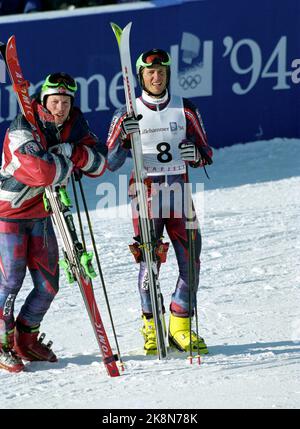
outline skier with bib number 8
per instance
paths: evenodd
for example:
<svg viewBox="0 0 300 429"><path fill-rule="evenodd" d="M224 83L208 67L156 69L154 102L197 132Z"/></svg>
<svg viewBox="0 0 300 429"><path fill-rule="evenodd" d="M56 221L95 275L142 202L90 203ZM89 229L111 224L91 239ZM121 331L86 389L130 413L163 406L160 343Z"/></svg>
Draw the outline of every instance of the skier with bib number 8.
<svg viewBox="0 0 300 429"><path fill-rule="evenodd" d="M195 106L187 99L169 94L171 57L168 53L160 49L153 49L140 55L136 63L136 73L143 93L137 100L137 117L128 116L125 106L116 111L112 120L107 141L108 151L108 168L112 171L119 169L124 163L131 147L130 134L140 132L144 164L147 175L148 196L151 201L151 212L154 220L156 239L162 252L159 256L158 269L166 257L167 244L161 241L165 227L175 251L179 270L179 275L174 292L171 297L169 327L169 343L182 351L198 350L203 354L208 352L205 341L193 331L189 331L194 310L199 280L200 266L201 236L197 220L194 217L195 249L195 283L190 303L188 269L189 261L186 204L187 166L198 168L212 163L212 150L207 143L207 139L200 114ZM139 244L135 243L131 248L136 259L140 264L138 284L141 301L143 325L142 330L145 354L157 354L156 334L147 279L147 270L145 262L140 257ZM129 194L132 198L134 232L138 243L139 234L138 211L135 202L134 178L132 174L130 181Z"/></svg>
<svg viewBox="0 0 300 429"><path fill-rule="evenodd" d="M38 141L24 115L20 114L13 120L6 134L3 149L2 166L0 172L0 355L0 367L12 372L19 372L25 367L22 360L55 362L57 358L51 348L52 342L42 343L43 336L39 337L40 325L59 289L58 246L49 212L45 210L43 199L45 187L54 185L65 184L74 170L91 177L98 177L106 170L105 156L100 151L97 138L91 131L80 109L74 106L74 100L77 87L75 80L68 74L60 72L51 74L47 77L38 96L32 99L32 107L39 127L45 137L44 141ZM34 286L23 304L17 317L14 316L14 303L23 283L27 267L30 272Z"/></svg>

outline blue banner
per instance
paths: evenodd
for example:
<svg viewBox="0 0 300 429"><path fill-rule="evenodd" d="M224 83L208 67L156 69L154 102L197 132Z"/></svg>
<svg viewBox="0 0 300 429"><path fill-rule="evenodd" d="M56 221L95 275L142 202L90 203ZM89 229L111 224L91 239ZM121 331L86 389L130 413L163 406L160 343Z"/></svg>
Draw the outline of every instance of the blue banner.
<svg viewBox="0 0 300 429"><path fill-rule="evenodd" d="M117 43L110 26L111 21L123 27L132 20L131 48L133 68L140 53L153 47L158 47L170 51L173 61L171 75L171 92L191 99L201 112L210 143L215 148L237 143L276 137L299 137L300 85L297 81L300 64L300 38L299 34L300 0L253 0L249 2L237 2L233 0L195 0L189 1L147 2L143 4L79 9L69 12L47 12L0 19L1 40L6 42L10 35L15 34L19 56L25 77L31 82L31 91L36 92L47 74L57 71L66 71L77 79L79 89L76 102L85 114L93 131L105 142L111 117L115 109L124 103L124 94ZM17 104L8 78L1 85L0 137L2 141L6 129L17 112ZM137 95L140 89L136 85Z"/></svg>

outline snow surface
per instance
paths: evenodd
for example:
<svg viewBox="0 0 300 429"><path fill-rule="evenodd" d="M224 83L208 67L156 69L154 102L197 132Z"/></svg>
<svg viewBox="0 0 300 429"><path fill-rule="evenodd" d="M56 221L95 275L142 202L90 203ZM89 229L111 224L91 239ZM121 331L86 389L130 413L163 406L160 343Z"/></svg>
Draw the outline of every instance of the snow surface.
<svg viewBox="0 0 300 429"><path fill-rule="evenodd" d="M84 183L95 235L125 370L119 378L109 378L99 356L97 345L78 287L67 283L62 272L60 290L42 324L42 329L54 342L53 348L59 358L58 363L27 363L24 373L13 374L0 370L0 409L36 408L63 409L79 408L112 409L158 409L243 408L300 408L300 229L299 206L300 172L300 139L275 139L271 141L259 141L215 150L215 162L208 170L211 180L207 181L201 169L193 173L193 183L203 181L205 192L194 195L202 222L203 241L201 283L198 295L198 308L200 332L209 346L210 355L202 357L201 365L189 364L186 358L173 353L167 361L160 361L153 357L145 357L138 352L142 347L140 306L137 288L138 265L134 263L127 246L132 240L132 228L129 214L116 219L116 210L110 208L103 217L103 211L95 209L99 200L99 184L105 181L118 182L118 174L107 173L100 181L88 179ZM167 307L178 275L174 253L172 248L161 271L161 285ZM99 280L95 285L95 293L112 344L115 349ZM31 280L28 274L16 302L16 312L31 289ZM119 173L129 174L130 159ZM124 205L119 213L131 212ZM204 203L204 210L198 205Z"/></svg>

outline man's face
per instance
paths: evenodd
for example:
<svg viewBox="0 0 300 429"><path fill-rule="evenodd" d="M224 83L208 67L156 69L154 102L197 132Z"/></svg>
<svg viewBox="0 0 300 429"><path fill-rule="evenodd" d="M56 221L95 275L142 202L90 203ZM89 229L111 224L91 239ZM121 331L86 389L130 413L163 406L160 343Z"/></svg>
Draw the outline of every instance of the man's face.
<svg viewBox="0 0 300 429"><path fill-rule="evenodd" d="M167 68L168 67L156 64L150 67L145 67L142 72L142 76L144 81L144 85L147 91L148 91L155 96L159 96L166 89L167 81Z"/></svg>
<svg viewBox="0 0 300 429"><path fill-rule="evenodd" d="M62 95L49 95L46 102L46 107L54 117L55 123L57 125L62 125L68 117L70 112L71 106L71 98L70 96Z"/></svg>

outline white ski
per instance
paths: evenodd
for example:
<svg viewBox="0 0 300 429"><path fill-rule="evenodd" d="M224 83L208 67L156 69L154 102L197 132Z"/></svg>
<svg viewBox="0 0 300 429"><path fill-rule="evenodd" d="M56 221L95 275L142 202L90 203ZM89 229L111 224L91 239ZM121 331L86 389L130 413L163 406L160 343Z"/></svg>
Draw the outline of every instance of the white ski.
<svg viewBox="0 0 300 429"><path fill-rule="evenodd" d="M149 287L154 321L156 330L158 355L159 359L163 359L167 357L167 351L165 327L162 309L162 300L160 286L158 276L157 257L155 252L155 248L157 240L155 236L154 223L149 214L146 187L144 181L147 176L144 166L141 139L139 132L131 135L132 154L136 186L137 198L139 209L139 221L141 244L144 260L147 265ZM127 111L129 115L137 116L136 100L131 62L130 47L130 32L132 23L130 21L123 30L118 25L111 23L112 28L115 34L118 43L123 77Z"/></svg>

